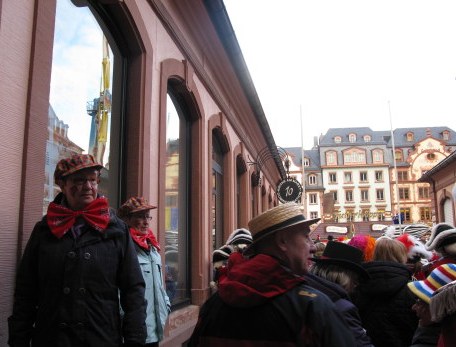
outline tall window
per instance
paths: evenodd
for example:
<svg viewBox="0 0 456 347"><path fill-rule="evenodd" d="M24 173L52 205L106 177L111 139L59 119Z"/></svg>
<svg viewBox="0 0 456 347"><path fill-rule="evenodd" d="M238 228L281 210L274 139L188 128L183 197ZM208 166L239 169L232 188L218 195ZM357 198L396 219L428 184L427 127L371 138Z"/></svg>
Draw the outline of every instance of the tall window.
<svg viewBox="0 0 456 347"><path fill-rule="evenodd" d="M119 98L113 101L112 79L114 64L122 58L116 55L116 61L110 46L95 18L88 7L77 7L69 1L57 1L49 106L48 117L43 205L43 214L47 213L47 206L61 190L54 183L53 174L58 161L73 154L90 153L105 167L101 173L101 181L98 187L99 193L108 197L111 206L118 206L119 193L118 188L119 174L120 144L120 121ZM71 82L67 79L71 75Z"/></svg>
<svg viewBox="0 0 456 347"><path fill-rule="evenodd" d="M376 200L379 201L384 201L384 190L382 189L376 189Z"/></svg>
<svg viewBox="0 0 456 347"><path fill-rule="evenodd" d="M352 133L350 134L349 135L349 142L352 143L356 142L356 134Z"/></svg>
<svg viewBox="0 0 456 347"><path fill-rule="evenodd" d="M369 190L367 189L362 189L361 192L361 201L365 202L369 201Z"/></svg>
<svg viewBox="0 0 456 347"><path fill-rule="evenodd" d="M331 165L332 166L337 165L337 153L334 151L329 151L325 153L326 159L326 161L327 165Z"/></svg>
<svg viewBox="0 0 456 347"><path fill-rule="evenodd" d="M385 219L385 214L384 216L385 211L383 210L378 210L377 213L377 220L380 221L384 221Z"/></svg>
<svg viewBox="0 0 456 347"><path fill-rule="evenodd" d="M420 219L423 221L430 221L431 219L431 211L429 207L421 207L420 210Z"/></svg>
<svg viewBox="0 0 456 347"><path fill-rule="evenodd" d="M420 187L418 188L419 198L422 199L428 199L429 197L429 187Z"/></svg>
<svg viewBox="0 0 456 347"><path fill-rule="evenodd" d="M314 211L313 211L311 212L310 213L310 218L313 219L318 218L318 212Z"/></svg>
<svg viewBox="0 0 456 347"><path fill-rule="evenodd" d="M332 172L328 174L328 179L330 184L334 184L337 183L337 174L333 172Z"/></svg>
<svg viewBox="0 0 456 347"><path fill-rule="evenodd" d="M373 153L373 163L383 163L383 151L379 149L375 149L377 150L373 150L372 155Z"/></svg>
<svg viewBox="0 0 456 347"><path fill-rule="evenodd" d="M399 188L399 198L402 200L408 200L410 198L409 189L410 188Z"/></svg>
<svg viewBox="0 0 456 347"><path fill-rule="evenodd" d="M408 179L408 172L406 171L398 171L397 173L398 177L398 181L407 181Z"/></svg>
<svg viewBox="0 0 456 347"><path fill-rule="evenodd" d="M368 180L368 176L366 171L362 171L361 173L360 171L360 182L367 182Z"/></svg>
<svg viewBox="0 0 456 347"><path fill-rule="evenodd" d="M411 221L410 216L410 208L401 208L401 213L403 217L403 221L401 222L409 222Z"/></svg>
<svg viewBox="0 0 456 347"><path fill-rule="evenodd" d="M376 182L383 182L383 172L381 171L375 171L375 178Z"/></svg>
<svg viewBox="0 0 456 347"><path fill-rule="evenodd" d="M212 228L213 250L220 248L224 244L223 235L223 222L224 217L223 212L224 211L223 206L223 178L224 172L223 161L224 157L222 147L220 136L216 130L213 130L212 135L212 203L211 207L212 213Z"/></svg>
<svg viewBox="0 0 456 347"><path fill-rule="evenodd" d="M316 185L317 181L316 183L316 175L312 174L311 175L310 174L308 178L309 184L310 185Z"/></svg>
<svg viewBox="0 0 456 347"><path fill-rule="evenodd" d="M350 172L344 172L344 183L352 183L352 173Z"/></svg>
<svg viewBox="0 0 456 347"><path fill-rule="evenodd" d="M305 167L308 167L310 164L310 162L308 158L304 158L303 162Z"/></svg>
<svg viewBox="0 0 456 347"><path fill-rule="evenodd" d="M317 204L317 194L313 193L310 193L309 196L309 203L312 204Z"/></svg>
<svg viewBox="0 0 456 347"><path fill-rule="evenodd" d="M396 162L402 162L403 160L403 155L402 150L399 149L395 151L395 158Z"/></svg>
<svg viewBox="0 0 456 347"><path fill-rule="evenodd" d="M345 193L345 198L346 202L353 202L353 191L351 190L346 190Z"/></svg>
<svg viewBox="0 0 456 347"><path fill-rule="evenodd" d="M335 203L339 202L338 201L338 192L336 191L331 192L333 193L333 198Z"/></svg>
<svg viewBox="0 0 456 347"><path fill-rule="evenodd" d="M168 89L167 105L166 144L165 191L165 257L166 289L172 304L177 304L188 301L190 297L189 286L189 271L190 267L189 260L189 207L190 155L191 145L189 116L185 113L186 107L178 102L179 98L174 94L172 89Z"/></svg>

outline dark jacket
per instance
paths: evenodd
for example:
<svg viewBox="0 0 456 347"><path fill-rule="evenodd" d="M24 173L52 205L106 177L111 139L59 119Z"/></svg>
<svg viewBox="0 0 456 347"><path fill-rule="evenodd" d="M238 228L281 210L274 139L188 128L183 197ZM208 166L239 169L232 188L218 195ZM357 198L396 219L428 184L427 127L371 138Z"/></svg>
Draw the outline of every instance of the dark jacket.
<svg viewBox="0 0 456 347"><path fill-rule="evenodd" d="M257 255L252 259L228 268L226 275L222 274L220 278L218 291L205 303L201 309L198 321L189 343L190 347L198 346L200 347L215 346L219 347L241 345L246 347L263 346L271 347L276 346L331 346L335 347L354 346L355 341L346 324L326 295L306 285L303 278L293 275L276 260L266 255Z"/></svg>
<svg viewBox="0 0 456 347"><path fill-rule="evenodd" d="M358 310L351 300L347 292L339 285L313 274L307 274L305 278L308 285L326 294L333 302L336 308L344 318L353 334L356 342L354 346L363 347L373 347L370 337L367 335L366 331L362 325Z"/></svg>
<svg viewBox="0 0 456 347"><path fill-rule="evenodd" d="M70 230L60 240L51 233L46 221L46 217L36 224L24 252L17 274L13 313L9 320L9 345L14 346L33 346L68 346L101 347L120 346L124 337L126 343L144 343L146 334L145 317L144 282L133 243L125 223L120 220L110 210L110 222L104 232L99 232L86 225L81 235L75 239ZM119 297L125 314L122 324L120 320ZM62 196L58 195L56 201Z"/></svg>
<svg viewBox="0 0 456 347"><path fill-rule="evenodd" d="M394 262L384 262L376 261L363 264L370 275L370 279L358 286L357 294L354 298L354 303L358 307L362 323L371 339L373 344L377 347L397 347L410 346L413 335L418 325L418 318L412 308L415 301L415 297L408 288L407 284L411 279L411 274L406 265Z"/></svg>

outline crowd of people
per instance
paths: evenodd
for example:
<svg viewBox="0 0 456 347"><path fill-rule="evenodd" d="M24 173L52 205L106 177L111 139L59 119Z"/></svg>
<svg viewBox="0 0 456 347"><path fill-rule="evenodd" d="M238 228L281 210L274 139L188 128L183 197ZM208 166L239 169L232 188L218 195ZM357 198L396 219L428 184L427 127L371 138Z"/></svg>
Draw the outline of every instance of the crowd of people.
<svg viewBox="0 0 456 347"><path fill-rule="evenodd" d="M388 234L376 239L368 235L355 235L350 239L312 240L311 228L320 218L306 220L298 204L288 203L274 207L249 221L248 228L235 229L228 237L225 244L212 253L213 276L210 297L201 307L197 323L188 343L189 347L274 346L298 346L441 347L456 347L456 228L445 223L434 225L426 242L406 233L398 235ZM84 347L97 346L118 347L157 346L164 336L164 328L172 306L165 288L160 244L150 227L151 213L156 207L140 196L131 197L116 211L109 207L108 200L97 192L102 167L91 155L79 154L58 161L53 178L61 191L49 205L47 214L35 225L18 267L12 315L8 318L10 346L77 346Z"/></svg>
<svg viewBox="0 0 456 347"><path fill-rule="evenodd" d="M320 237L312 239L310 226L318 220L305 220L298 205L290 203L275 207L250 221L248 229L236 229L224 245L213 252L214 279L213 286L215 293L202 307L197 325L190 341L189 346L346 346L407 347L447 347L456 345L456 229L451 225L443 223L435 225L427 235L416 236L406 233L395 234L392 230L386 230L383 236L376 239L369 235L354 235L351 239L341 238L321 241ZM243 247L237 248L230 241L238 233L243 235Z"/></svg>

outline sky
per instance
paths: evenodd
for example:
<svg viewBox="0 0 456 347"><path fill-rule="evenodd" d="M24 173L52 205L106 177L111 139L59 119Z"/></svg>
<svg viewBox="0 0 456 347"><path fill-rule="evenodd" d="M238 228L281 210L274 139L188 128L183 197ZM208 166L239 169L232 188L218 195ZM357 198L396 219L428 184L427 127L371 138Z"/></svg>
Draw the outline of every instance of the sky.
<svg viewBox="0 0 456 347"><path fill-rule="evenodd" d="M299 147L302 141L305 149L311 149L315 137L325 133L330 128L369 127L373 130L385 130L414 127L447 126L456 131L456 0L284 0L279 2L274 0L223 0L277 146L284 147Z"/></svg>

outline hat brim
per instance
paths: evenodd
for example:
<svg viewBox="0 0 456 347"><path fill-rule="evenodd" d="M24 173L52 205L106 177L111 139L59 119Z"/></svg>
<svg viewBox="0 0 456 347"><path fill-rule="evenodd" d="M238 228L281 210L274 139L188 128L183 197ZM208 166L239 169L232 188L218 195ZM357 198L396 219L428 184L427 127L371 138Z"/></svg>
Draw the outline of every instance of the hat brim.
<svg viewBox="0 0 456 347"><path fill-rule="evenodd" d="M332 258L323 258L319 257L321 258L308 258L311 260L315 262L316 263L332 265L339 265L339 266L347 268L359 274L363 279L367 279L371 277L370 276L366 269L361 265L354 262L348 261L344 259Z"/></svg>
<svg viewBox="0 0 456 347"><path fill-rule="evenodd" d="M309 226L316 223L322 219L320 218L315 218L313 219L307 219L284 225L277 228L271 228L268 232L264 233L257 237L253 236L253 238L252 243L245 248L243 254L249 256L254 254L254 249L256 244L260 241L276 232L292 228L298 226L298 225L303 226Z"/></svg>
<svg viewBox="0 0 456 347"><path fill-rule="evenodd" d="M407 283L409 290L416 296L428 304L430 303L430 297L423 292L424 289L420 290L419 286L422 286L422 283L425 281L415 281Z"/></svg>
<svg viewBox="0 0 456 347"><path fill-rule="evenodd" d="M95 163L91 164L90 164L83 167L73 168L62 174L56 179L61 179L67 177L72 174L82 170L93 168L93 169L100 170L104 168L103 165Z"/></svg>
<svg viewBox="0 0 456 347"><path fill-rule="evenodd" d="M147 210L156 209L157 207L158 206L150 205L143 205L131 211L129 211L127 215L131 215L135 213Z"/></svg>

